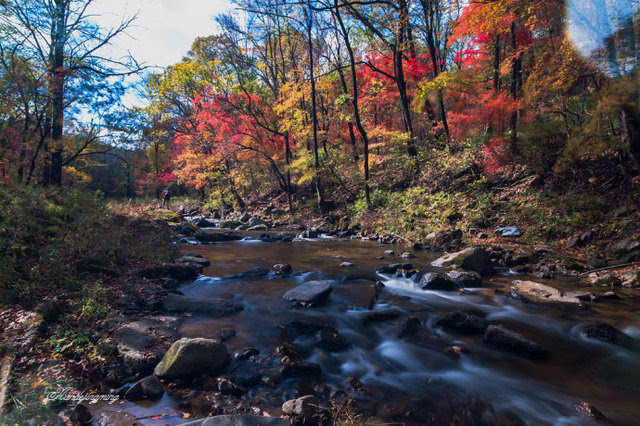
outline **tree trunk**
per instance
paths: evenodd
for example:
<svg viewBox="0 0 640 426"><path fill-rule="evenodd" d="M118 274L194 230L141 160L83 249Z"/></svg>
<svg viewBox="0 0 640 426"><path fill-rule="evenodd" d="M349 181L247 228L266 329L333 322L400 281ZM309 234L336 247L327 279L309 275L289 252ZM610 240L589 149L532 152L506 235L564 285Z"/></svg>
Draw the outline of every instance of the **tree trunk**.
<svg viewBox="0 0 640 426"><path fill-rule="evenodd" d="M515 103L518 97L519 84L521 80L521 59L519 54L517 51L516 25L515 21L511 23L511 33L512 61L511 80L510 93ZM514 110L511 115L511 135L510 139L512 156L518 152L517 145L518 138L517 136L518 114L518 109L514 107Z"/></svg>
<svg viewBox="0 0 640 426"><path fill-rule="evenodd" d="M307 14L308 20L307 32L308 42L308 49L311 93L313 132L313 141L314 159L315 175L314 179L318 205L321 214L323 211L323 206L324 202L320 183L319 168L318 137L318 124L317 109L316 86L314 71L314 63L313 44L312 33L313 19L311 7L309 6Z"/></svg>
<svg viewBox="0 0 640 426"><path fill-rule="evenodd" d="M403 67L404 37L407 32L408 20L409 19L407 5L405 0L399 0L399 21L396 36L396 41L393 50L394 74L401 102L401 106L403 121L405 129L409 136L407 144L407 150L410 157L415 157L417 153L414 140L415 136L412 124L412 120L410 108L410 102L407 90Z"/></svg>
<svg viewBox="0 0 640 426"><path fill-rule="evenodd" d="M368 136L363 126L359 112L358 97L358 85L356 69L355 56L349 39L349 35L340 14L338 0L334 0L335 12L349 56L352 84L352 105L357 128L363 142L364 148L364 181L365 197L367 205L371 205L369 182L369 141Z"/></svg>
<svg viewBox="0 0 640 426"><path fill-rule="evenodd" d="M626 105L621 107L620 112L620 122L621 124L620 135L623 146L628 146L629 152L633 160L635 169L640 171L640 117L637 111L632 106Z"/></svg>
<svg viewBox="0 0 640 426"><path fill-rule="evenodd" d="M52 79L50 88L52 100L52 140L50 156L50 173L49 177L50 183L57 186L61 186L62 182L62 159L63 147L62 140L63 136L64 114L64 87L65 83L64 68L64 56L65 34L68 4L68 0L56 0L55 13L55 24L52 43L52 58L50 74Z"/></svg>

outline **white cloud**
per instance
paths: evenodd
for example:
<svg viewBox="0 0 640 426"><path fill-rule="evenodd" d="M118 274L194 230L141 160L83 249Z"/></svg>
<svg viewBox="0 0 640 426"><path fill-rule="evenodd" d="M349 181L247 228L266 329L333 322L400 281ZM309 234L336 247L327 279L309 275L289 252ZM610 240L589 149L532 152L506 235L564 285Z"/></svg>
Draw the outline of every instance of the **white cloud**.
<svg viewBox="0 0 640 426"><path fill-rule="evenodd" d="M138 17L133 25L128 31L129 37L124 36L119 38L110 49L110 54L116 56L124 54L128 51L139 61L151 66L159 66L163 67L179 61L188 51L195 37L217 33L218 29L213 19L215 15L230 10L230 0L96 0L90 12L96 15L95 21L106 27L117 25L123 17L128 17L138 13Z"/></svg>

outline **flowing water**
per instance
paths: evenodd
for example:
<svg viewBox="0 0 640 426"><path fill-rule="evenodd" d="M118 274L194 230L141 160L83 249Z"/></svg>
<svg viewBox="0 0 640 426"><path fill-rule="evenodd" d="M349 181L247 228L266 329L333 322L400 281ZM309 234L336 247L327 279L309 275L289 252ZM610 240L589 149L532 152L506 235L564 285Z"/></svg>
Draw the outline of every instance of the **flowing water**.
<svg viewBox="0 0 640 426"><path fill-rule="evenodd" d="M279 368L278 358L271 355L282 340L280 326L296 320L321 322L334 327L350 343L348 348L337 353L319 349L315 335L302 336L293 341L307 360L322 365L322 383L332 390L348 390L348 376L357 376L369 391L357 401L360 409L387 422L426 423L433 412L459 409L480 401L490 405L497 417L522 419L527 424L588 424L589 420L577 413L575 404L584 401L591 403L612 420L624 424L637 424L640 418L640 359L638 345L625 348L586 338L579 331L579 325L591 322L606 322L636 338L640 339L640 320L637 297L630 293L621 299L594 304L588 310L569 312L513 302L505 297L514 275L505 272L483 281L483 287L462 292L423 291L415 288L408 280L377 276L374 271L382 266L403 261L396 255L382 255L386 249L402 253L404 248L367 241L321 239L271 243L249 240L188 247L188 251L200 253L211 261L201 277L179 288L186 296L198 298L228 298L241 302L246 309L227 318L186 317L179 331L182 336L212 338L223 328L236 328L237 336L225 342L230 353L252 348L260 350L259 362L233 364L230 368L237 372L258 372L267 377ZM482 336L464 336L444 331L434 325L436 316L459 309L478 309L484 311L492 324L501 324L537 342L550 351L550 358L544 361L532 361L502 352L483 343ZM271 384L264 380L260 385L249 388L245 397L272 415L278 415L283 401L308 393L309 384L291 379ZM282 298L283 292L309 280L329 280L335 289L325 305L309 308L294 308ZM285 278L276 276L249 280L220 278L258 267L270 268L276 263L289 263L295 272ZM139 405L128 402L118 407L138 417L174 412L176 401L166 395L154 404ZM425 329L420 340L398 338L403 319L411 315L420 316ZM437 255L417 251L410 261L420 271L435 270L430 265ZM385 284L372 309L365 308L372 294L371 281L377 278ZM398 317L382 321L364 321L375 312L387 313L394 311ZM175 418L167 417L156 421L149 419L142 421L149 424L181 423ZM575 288L574 283L568 280L553 285ZM353 262L355 267L340 267L341 262ZM452 354L452 347L463 347L463 352Z"/></svg>

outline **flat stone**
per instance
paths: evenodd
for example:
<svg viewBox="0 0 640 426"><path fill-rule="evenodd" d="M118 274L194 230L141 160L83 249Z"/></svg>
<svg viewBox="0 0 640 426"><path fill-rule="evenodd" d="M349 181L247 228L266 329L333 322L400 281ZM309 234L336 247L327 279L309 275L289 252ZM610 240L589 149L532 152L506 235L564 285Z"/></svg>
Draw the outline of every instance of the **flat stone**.
<svg viewBox="0 0 640 426"><path fill-rule="evenodd" d="M333 290L332 286L328 282L320 281L309 281L287 291L283 296L284 300L302 303L309 303L316 304L321 303L326 300L329 295Z"/></svg>
<svg viewBox="0 0 640 426"><path fill-rule="evenodd" d="M164 308L168 311L183 313L189 313L205 315L212 317L223 317L231 315L243 309L242 304L228 299L198 299L171 293L166 298L163 304Z"/></svg>
<svg viewBox="0 0 640 426"><path fill-rule="evenodd" d="M222 415L203 419L191 422L185 423L181 426L291 426L290 419L278 417L266 417L249 415L235 414L233 415Z"/></svg>
<svg viewBox="0 0 640 426"><path fill-rule="evenodd" d="M509 295L516 300L527 303L531 303L543 305L577 308L582 306L582 301L577 293L571 292L564 293L554 287L531 281L513 281Z"/></svg>

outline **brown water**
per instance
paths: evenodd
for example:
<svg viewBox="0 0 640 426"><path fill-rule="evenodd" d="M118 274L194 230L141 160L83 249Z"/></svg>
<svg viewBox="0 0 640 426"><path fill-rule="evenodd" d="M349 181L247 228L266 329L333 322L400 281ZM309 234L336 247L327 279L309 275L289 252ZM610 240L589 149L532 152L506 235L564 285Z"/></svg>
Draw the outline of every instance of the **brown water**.
<svg viewBox="0 0 640 426"><path fill-rule="evenodd" d="M590 402L611 419L622 424L638 424L640 417L640 359L638 345L627 349L584 338L577 330L581 324L597 321L607 322L638 339L640 332L639 299L630 292L623 299L595 304L588 310L570 313L512 302L505 295L514 276L506 273L484 281L483 288L460 293L423 291L414 288L408 280L375 276L375 270L384 265L402 261L396 256L385 255L383 260L376 259L390 248L401 254L406 249L367 241L316 240L287 243L268 243L252 240L188 247L188 251L197 251L209 259L211 264L198 279L179 288L186 296L201 298L228 298L242 302L246 309L228 318L214 319L193 316L186 318L180 330L182 336L214 338L219 329L232 327L238 335L225 343L231 353L248 348L260 349L260 362L231 364L232 372L272 374L278 369L278 358L270 356L281 341L279 325L298 319L320 320L336 328L351 345L345 351L330 353L318 348L312 335L294 341L308 360L322 365L324 383L332 390L347 389L346 377L358 376L373 397L358 402L362 408L386 421L398 420L394 413L413 413L401 421L418 424L426 422L431 411L461 406L474 398L490 404L496 413L513 413L529 424L584 424L588 421L577 414L574 405L582 401ZM444 312L469 308L481 309L492 324L502 324L541 344L552 353L548 361L536 362L500 352L484 344L481 336L462 336L442 331L433 325L435 318ZM290 378L274 387L263 384L250 388L244 398L273 415L278 415L282 402L304 393L304 385ZM303 282L318 279L331 281L334 289L327 304L309 309L295 309L281 298L285 291ZM365 279L382 279L385 286L372 311L396 310L400 318L365 325L361 319L372 312L352 307L367 304L363 297L371 283ZM258 266L268 268L277 263L290 263L295 272L286 278L274 277L254 280L220 279ZM138 417L176 413L176 401L166 395L160 402L142 405L127 402L117 407ZM430 339L420 345L398 338L402 320L411 314L424 319ZM437 255L416 251L416 258L409 261L421 271L434 270L429 265ZM156 420L143 419L144 424L180 424L180 416L174 415ZM468 350L457 358L445 352L454 345L463 346ZM567 280L554 285L575 288L573 282ZM355 263L356 267L346 268L338 266L345 261Z"/></svg>

